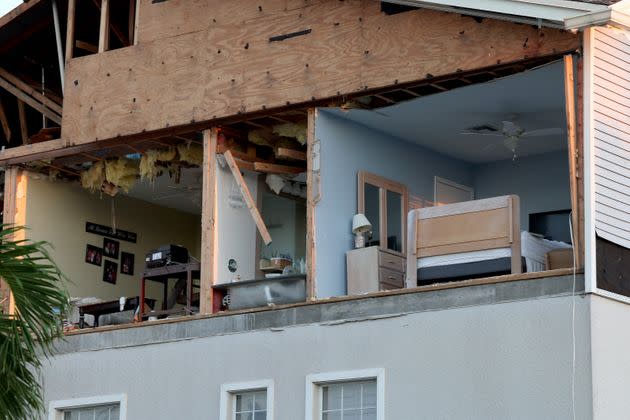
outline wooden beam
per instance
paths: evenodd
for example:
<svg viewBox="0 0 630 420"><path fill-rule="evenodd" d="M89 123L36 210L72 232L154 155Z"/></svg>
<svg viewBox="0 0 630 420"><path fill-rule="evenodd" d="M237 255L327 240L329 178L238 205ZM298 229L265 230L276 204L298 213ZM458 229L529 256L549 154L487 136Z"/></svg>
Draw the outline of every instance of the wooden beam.
<svg viewBox="0 0 630 420"><path fill-rule="evenodd" d="M50 119L58 124L61 124L61 117L56 113L44 105L23 92L5 79L0 76L0 86L18 98Z"/></svg>
<svg viewBox="0 0 630 420"><path fill-rule="evenodd" d="M18 114L19 118L20 128L22 143L24 145L28 144L29 140L28 131L28 126L27 122L25 105L23 101L17 98Z"/></svg>
<svg viewBox="0 0 630 420"><path fill-rule="evenodd" d="M317 200L319 200L319 164L317 161L319 157L315 150L315 124L317 116L315 108L309 108L307 118L307 179L306 224L306 272L307 294L308 299L314 299L317 297L316 284L316 226L315 213Z"/></svg>
<svg viewBox="0 0 630 420"><path fill-rule="evenodd" d="M565 103L568 139L568 150L571 204L572 211L571 216L573 240L573 246L575 250L580 249L579 238L579 216L577 171L576 171L578 151L577 149L575 105L575 86L573 56L567 53L564 57ZM574 252L575 263L578 268L582 266L582 259L578 252Z"/></svg>
<svg viewBox="0 0 630 420"><path fill-rule="evenodd" d="M5 68L0 67L0 77L4 79L26 94L30 96L40 103L53 111L57 114L62 115L62 106L42 94L36 90L34 88L17 77L4 69Z"/></svg>
<svg viewBox="0 0 630 420"><path fill-rule="evenodd" d="M80 49L93 53L97 53L98 51L98 46L80 40L76 40L75 42L75 46Z"/></svg>
<svg viewBox="0 0 630 420"><path fill-rule="evenodd" d="M247 161L235 158L238 167L244 170L247 170L252 172L256 172L254 163Z"/></svg>
<svg viewBox="0 0 630 420"><path fill-rule="evenodd" d="M298 167L281 165L259 162L254 162L254 170L258 172L276 174L297 174L301 173L306 172L306 168L302 168Z"/></svg>
<svg viewBox="0 0 630 420"><path fill-rule="evenodd" d="M212 313L213 305L213 291L212 287L217 279L217 255L218 239L216 222L217 210L216 200L217 186L216 171L217 173L216 149L218 130L215 128L203 131L203 140L204 154L202 182L202 204L201 227L202 228L200 270L200 314L208 314Z"/></svg>
<svg viewBox="0 0 630 420"><path fill-rule="evenodd" d="M75 38L75 18L76 4L76 0L68 0L67 26L66 35L66 44L65 61L66 63L74 57L74 49L73 49Z"/></svg>
<svg viewBox="0 0 630 420"><path fill-rule="evenodd" d="M287 148L278 148L275 154L277 159L286 159L293 160L306 161L306 153L301 151Z"/></svg>
<svg viewBox="0 0 630 420"><path fill-rule="evenodd" d="M136 6L137 0L129 0L129 8L128 29L129 41L129 45L134 45L135 41L135 30L136 10Z"/></svg>
<svg viewBox="0 0 630 420"><path fill-rule="evenodd" d="M100 18L99 39L99 43L98 52L101 53L107 51L109 48L109 27L110 13L109 0L102 0L100 11Z"/></svg>
<svg viewBox="0 0 630 420"><path fill-rule="evenodd" d="M107 8L108 26L107 43L106 50L109 49L109 42L110 36L109 31L113 32L119 40L123 45L123 46L127 46L131 45L130 41L122 32L110 19L111 13L111 9L109 9L110 5L108 4ZM102 4L99 4L98 0L93 0L94 4L101 13L101 17L104 10L102 6L106 0L102 0Z"/></svg>
<svg viewBox="0 0 630 420"><path fill-rule="evenodd" d="M11 132L9 123L2 103L0 100L0 125L1 125L6 138L7 142L11 142Z"/></svg>
<svg viewBox="0 0 630 420"><path fill-rule="evenodd" d="M255 202L232 154L229 150L225 152L224 156L229 167L238 185L244 200L256 225L265 245L269 245L271 243L272 239L260 214L256 206Z"/></svg>

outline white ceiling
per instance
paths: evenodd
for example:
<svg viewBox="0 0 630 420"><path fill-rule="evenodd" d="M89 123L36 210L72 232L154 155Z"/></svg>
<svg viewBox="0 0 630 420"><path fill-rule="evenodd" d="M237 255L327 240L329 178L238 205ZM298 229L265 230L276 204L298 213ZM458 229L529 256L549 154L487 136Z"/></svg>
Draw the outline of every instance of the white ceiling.
<svg viewBox="0 0 630 420"><path fill-rule="evenodd" d="M503 145L502 138L477 135L460 135L462 131L474 126L490 123L499 123L515 115L515 120L525 131L558 126L566 131L563 71L563 62L557 62L540 68L482 84L473 85L381 108L376 111L362 110L344 111L337 109L331 111L336 115L410 142L416 143L448 156L472 163L481 163L499 160L512 159L512 152ZM521 138L516 155L522 157L566 149L566 134L552 136Z"/></svg>
<svg viewBox="0 0 630 420"><path fill-rule="evenodd" d="M128 193L129 196L161 206L175 209L184 212L194 214L201 214L201 185L202 168L183 168L181 174L180 183L176 184L174 180L166 173L159 177L153 182L143 180L136 183Z"/></svg>

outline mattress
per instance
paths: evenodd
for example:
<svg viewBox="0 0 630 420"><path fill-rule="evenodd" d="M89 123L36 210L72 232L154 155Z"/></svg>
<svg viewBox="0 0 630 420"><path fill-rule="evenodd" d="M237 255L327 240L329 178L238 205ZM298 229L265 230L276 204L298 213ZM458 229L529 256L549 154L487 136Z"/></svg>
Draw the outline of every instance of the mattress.
<svg viewBox="0 0 630 420"><path fill-rule="evenodd" d="M423 268L461 264L472 263L503 258L511 258L511 248L499 248L495 249L458 253L444 255L419 258L417 262L417 268Z"/></svg>
<svg viewBox="0 0 630 420"><path fill-rule="evenodd" d="M419 268L417 270L418 285L423 285L437 282L446 281L468 280L476 278L501 275L511 273L511 257L498 258L457 264ZM524 265L524 258L521 263Z"/></svg>

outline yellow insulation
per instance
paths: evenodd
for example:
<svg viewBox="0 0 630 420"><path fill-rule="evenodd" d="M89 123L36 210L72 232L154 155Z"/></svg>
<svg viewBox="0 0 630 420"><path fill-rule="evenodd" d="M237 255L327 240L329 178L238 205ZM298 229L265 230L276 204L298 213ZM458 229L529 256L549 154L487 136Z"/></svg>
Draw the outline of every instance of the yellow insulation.
<svg viewBox="0 0 630 420"><path fill-rule="evenodd" d="M117 186L127 193L135 183L139 172L139 170L137 162L133 160L124 158L115 159L106 161L105 166L105 177L107 181Z"/></svg>
<svg viewBox="0 0 630 420"><path fill-rule="evenodd" d="M104 165L102 161L100 161L93 164L90 168L85 171L81 173L81 183L82 187L93 192L100 191L102 185L105 180L105 174Z"/></svg>
<svg viewBox="0 0 630 420"><path fill-rule="evenodd" d="M197 144L191 144L193 143L185 144L182 143L177 146L177 150L179 154L180 161L186 162L192 165L202 166L203 162L203 147Z"/></svg>
<svg viewBox="0 0 630 420"><path fill-rule="evenodd" d="M295 138L302 145L306 144L307 126L305 124L283 123L285 124L273 125L273 133L283 137Z"/></svg>

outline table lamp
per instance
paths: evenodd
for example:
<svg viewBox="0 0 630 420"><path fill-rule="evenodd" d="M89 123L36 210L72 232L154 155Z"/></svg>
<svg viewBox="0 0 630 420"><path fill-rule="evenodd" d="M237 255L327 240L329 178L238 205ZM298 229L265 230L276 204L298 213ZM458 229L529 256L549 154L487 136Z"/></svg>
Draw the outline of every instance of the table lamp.
<svg viewBox="0 0 630 420"><path fill-rule="evenodd" d="M371 223L369 221L364 214L359 213L354 215L352 225L352 232L355 236L355 248L361 248L365 247L365 238L364 233L371 231L372 227Z"/></svg>

